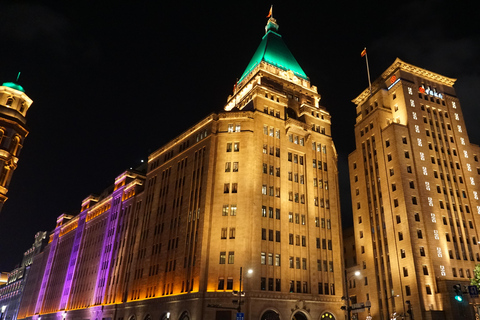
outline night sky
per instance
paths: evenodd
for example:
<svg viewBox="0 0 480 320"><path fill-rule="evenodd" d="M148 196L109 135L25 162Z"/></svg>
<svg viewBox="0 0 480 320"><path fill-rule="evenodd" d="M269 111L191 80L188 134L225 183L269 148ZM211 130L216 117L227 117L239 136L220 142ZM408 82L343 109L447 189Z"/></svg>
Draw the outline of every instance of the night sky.
<svg viewBox="0 0 480 320"><path fill-rule="evenodd" d="M138 166L151 153L211 113L222 111L236 79L240 77L260 42L271 2L259 1L232 1L214 4L186 1L65 1L53 4L22 1L0 1L0 83L15 81L20 70L19 83L34 102L27 114L29 132L8 192L9 199L0 214L0 271L10 271L21 261L23 253L32 245L36 231L50 231L55 227L56 219L62 213L78 214L82 202L89 194L103 192L125 169ZM355 105L350 101L368 87L365 62L359 53L367 46L372 82L398 57L406 62L458 80L455 87L462 106L471 142L480 144L480 111L475 103L480 90L480 29L475 12L466 2L442 1L293 1L274 1L273 15L280 26L279 32L322 98L320 102L333 116L333 136L339 156L342 209L345 226L351 225L351 212L347 157L354 149Z"/></svg>

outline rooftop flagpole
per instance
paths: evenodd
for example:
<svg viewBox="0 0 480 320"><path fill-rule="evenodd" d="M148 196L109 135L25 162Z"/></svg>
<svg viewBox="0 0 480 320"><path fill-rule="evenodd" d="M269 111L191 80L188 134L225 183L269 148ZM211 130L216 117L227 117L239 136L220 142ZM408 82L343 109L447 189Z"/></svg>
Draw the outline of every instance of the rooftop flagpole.
<svg viewBox="0 0 480 320"><path fill-rule="evenodd" d="M271 5L269 12L269 13L266 18L274 17L272 16L273 12L273 5Z"/></svg>
<svg viewBox="0 0 480 320"><path fill-rule="evenodd" d="M365 55L366 60L366 64L368 80L369 84L370 95L372 95L372 91L370 75L369 69L368 58L366 46L361 53L361 57L364 57Z"/></svg>

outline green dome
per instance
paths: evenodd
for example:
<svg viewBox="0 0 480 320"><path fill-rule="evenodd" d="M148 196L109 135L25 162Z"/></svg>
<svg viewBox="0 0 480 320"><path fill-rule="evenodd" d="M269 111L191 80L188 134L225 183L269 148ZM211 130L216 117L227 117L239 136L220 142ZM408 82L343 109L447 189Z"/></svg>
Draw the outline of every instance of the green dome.
<svg viewBox="0 0 480 320"><path fill-rule="evenodd" d="M25 92L22 86L19 85L12 82L6 82L2 84L2 86L9 87L16 90L23 92Z"/></svg>

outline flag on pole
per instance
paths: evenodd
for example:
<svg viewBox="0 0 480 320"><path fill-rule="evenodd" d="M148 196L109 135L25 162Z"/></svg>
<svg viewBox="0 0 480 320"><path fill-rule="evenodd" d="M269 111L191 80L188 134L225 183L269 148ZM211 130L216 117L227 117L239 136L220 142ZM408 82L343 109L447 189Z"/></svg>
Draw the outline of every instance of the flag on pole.
<svg viewBox="0 0 480 320"><path fill-rule="evenodd" d="M268 14L266 18L268 18L272 17L273 6L272 4Z"/></svg>
<svg viewBox="0 0 480 320"><path fill-rule="evenodd" d="M369 84L370 95L372 95L372 88L371 84L369 68L367 52L366 47L365 47L361 53L361 57L364 57L365 55L366 60L366 64L368 80Z"/></svg>

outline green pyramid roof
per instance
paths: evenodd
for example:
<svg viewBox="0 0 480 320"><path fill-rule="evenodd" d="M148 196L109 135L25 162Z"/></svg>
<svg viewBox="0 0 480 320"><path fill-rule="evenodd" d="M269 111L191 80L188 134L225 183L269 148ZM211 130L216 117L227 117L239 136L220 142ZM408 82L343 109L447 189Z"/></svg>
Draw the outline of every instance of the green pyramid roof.
<svg viewBox="0 0 480 320"><path fill-rule="evenodd" d="M294 57L284 42L281 35L273 31L271 25L267 23L267 31L251 60L238 82L241 82L262 60L276 67L286 71L291 70L298 77L308 80L307 76Z"/></svg>

